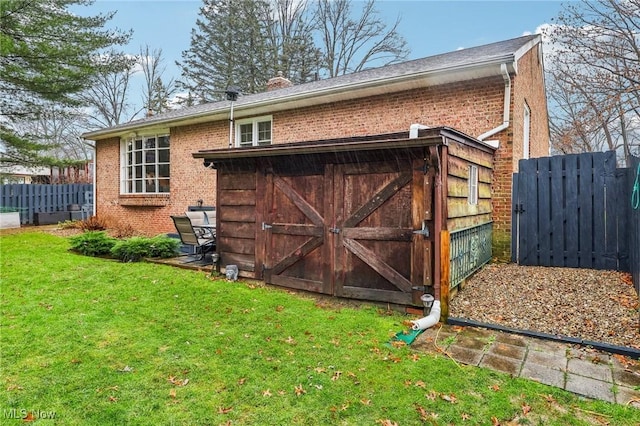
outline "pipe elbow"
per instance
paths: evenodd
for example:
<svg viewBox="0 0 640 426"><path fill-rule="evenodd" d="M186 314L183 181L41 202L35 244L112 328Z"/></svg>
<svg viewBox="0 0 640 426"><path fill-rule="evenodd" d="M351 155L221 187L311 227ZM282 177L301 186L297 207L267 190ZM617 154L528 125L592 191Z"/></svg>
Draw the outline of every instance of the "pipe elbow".
<svg viewBox="0 0 640 426"><path fill-rule="evenodd" d="M424 330L431 327L439 322L441 313L440 301L434 301L432 308L428 316L419 319L414 321L411 321L412 325L412 329L416 331L419 330Z"/></svg>

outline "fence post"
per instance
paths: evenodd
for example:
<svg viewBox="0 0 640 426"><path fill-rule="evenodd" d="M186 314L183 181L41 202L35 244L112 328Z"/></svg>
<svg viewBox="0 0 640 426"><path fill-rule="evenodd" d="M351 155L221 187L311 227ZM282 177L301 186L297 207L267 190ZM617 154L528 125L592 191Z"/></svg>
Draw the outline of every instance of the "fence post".
<svg viewBox="0 0 640 426"><path fill-rule="evenodd" d="M449 301L450 279L450 236L448 230L442 230L440 233L441 236L440 241L440 268L441 272L440 277L440 291L441 313L441 318L443 321L447 319L449 314Z"/></svg>

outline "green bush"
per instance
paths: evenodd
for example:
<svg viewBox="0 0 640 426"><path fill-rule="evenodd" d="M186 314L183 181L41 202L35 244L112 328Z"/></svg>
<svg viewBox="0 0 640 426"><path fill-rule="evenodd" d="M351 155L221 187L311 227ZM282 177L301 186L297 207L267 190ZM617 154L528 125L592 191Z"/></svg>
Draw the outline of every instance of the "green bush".
<svg viewBox="0 0 640 426"><path fill-rule="evenodd" d="M116 243L116 239L110 237L103 231L89 231L76 236L73 236L69 238L71 245L71 250L75 251L88 256L100 256L110 254L112 249Z"/></svg>
<svg viewBox="0 0 640 426"><path fill-rule="evenodd" d="M146 257L172 257L178 254L179 241L165 236L158 236L153 238L141 237L134 237L117 242L111 251L111 254L122 262L136 262Z"/></svg>
<svg viewBox="0 0 640 426"><path fill-rule="evenodd" d="M151 238L151 244L149 252L149 257L165 258L176 257L179 253L180 240L172 238L162 235L158 235L158 236Z"/></svg>

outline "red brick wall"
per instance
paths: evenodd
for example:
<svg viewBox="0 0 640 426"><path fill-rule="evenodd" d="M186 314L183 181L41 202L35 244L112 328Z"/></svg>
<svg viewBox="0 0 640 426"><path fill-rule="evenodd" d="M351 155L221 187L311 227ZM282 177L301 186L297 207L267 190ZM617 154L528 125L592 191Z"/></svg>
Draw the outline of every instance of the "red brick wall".
<svg viewBox="0 0 640 426"><path fill-rule="evenodd" d="M510 127L496 136L500 136L500 149L496 152L495 159L494 178L492 187L493 195L493 240L494 256L504 260L510 259L511 231L511 211L512 174L517 170L519 160L523 158L524 130L524 104L528 105L531 113L530 118L530 157L549 156L549 131L543 67L538 51L539 46L527 52L518 62L518 75L512 75L512 84L510 114Z"/></svg>
<svg viewBox="0 0 640 426"><path fill-rule="evenodd" d="M273 143L282 143L406 131L414 123L436 126L449 126L475 137L501 124L503 120L504 80L499 76L469 82L438 86L274 113L273 118ZM119 196L120 144L116 138L97 142L97 215L108 215L147 234L175 232L169 215L181 213L201 198L206 205L215 205L215 170L205 168L200 160L193 159L191 154L197 150L227 147L229 134L228 120L211 123L171 128L171 197L135 196ZM511 103L512 123L507 130L491 137L500 141L500 148L496 154L494 193L494 221L499 232L508 233L510 229L511 175L517 162L513 157L513 141L522 125L522 103L525 98L532 111L531 154L542 155L548 148L548 130L544 90L535 90L536 83L542 83L542 70L534 50L522 58L519 64L519 74L513 78ZM146 206L131 206L132 201Z"/></svg>

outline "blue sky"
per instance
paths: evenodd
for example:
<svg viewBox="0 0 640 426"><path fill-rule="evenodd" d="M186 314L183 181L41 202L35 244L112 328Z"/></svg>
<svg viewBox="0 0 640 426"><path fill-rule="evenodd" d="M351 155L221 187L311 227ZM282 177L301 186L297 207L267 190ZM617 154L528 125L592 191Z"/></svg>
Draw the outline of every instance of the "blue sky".
<svg viewBox="0 0 640 426"><path fill-rule="evenodd" d="M561 1L479 1L377 0L377 8L382 16L391 25L399 15L401 19L399 31L406 39L411 50L409 59L414 59L517 37L535 32L541 25L550 23L562 8ZM195 23L202 1L196 0L98 0L93 5L82 10L82 14L95 14L99 12L118 11L108 26L134 30L133 38L126 49L128 53L135 54L139 53L140 46L148 44L152 49L162 48L164 60L167 67L165 77L180 77L178 68L174 65L176 60L181 60L181 53L190 47L190 34Z"/></svg>

